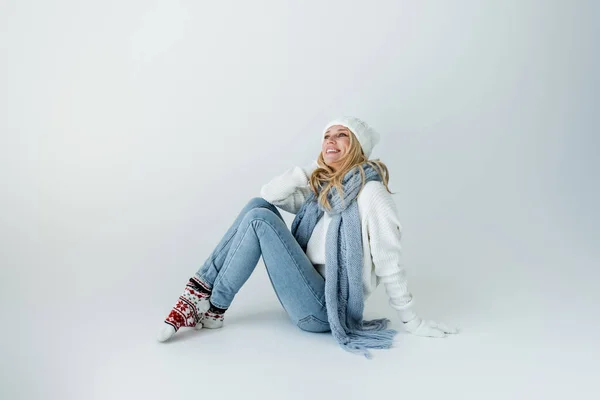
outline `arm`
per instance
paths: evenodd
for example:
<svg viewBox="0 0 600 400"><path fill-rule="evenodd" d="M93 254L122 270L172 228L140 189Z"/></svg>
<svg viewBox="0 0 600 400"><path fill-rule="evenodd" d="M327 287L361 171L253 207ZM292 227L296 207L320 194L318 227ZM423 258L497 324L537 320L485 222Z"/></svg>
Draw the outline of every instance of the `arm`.
<svg viewBox="0 0 600 400"><path fill-rule="evenodd" d="M422 336L443 337L448 333L457 333L456 329L450 328L443 324L421 319L414 310L413 297L407 287L406 272L402 261L401 232L402 228L398 218L396 206L392 197L383 185L378 185L368 205L369 214L367 218L368 229L370 240L370 246L375 272L381 282L384 283L391 307L395 309L406 330L411 333Z"/></svg>
<svg viewBox="0 0 600 400"><path fill-rule="evenodd" d="M315 160L304 166L296 166L275 177L261 188L260 196L272 204L292 214L296 214L310 193L311 191L309 183L309 179L312 173L318 166Z"/></svg>
<svg viewBox="0 0 600 400"><path fill-rule="evenodd" d="M401 239L402 231L394 201L383 185L377 185L368 205L367 226L371 253L375 272L380 282L384 284L386 292L389 298L389 305L396 310L402 322L408 322L416 317L413 307L413 297L408 288L402 253Z"/></svg>

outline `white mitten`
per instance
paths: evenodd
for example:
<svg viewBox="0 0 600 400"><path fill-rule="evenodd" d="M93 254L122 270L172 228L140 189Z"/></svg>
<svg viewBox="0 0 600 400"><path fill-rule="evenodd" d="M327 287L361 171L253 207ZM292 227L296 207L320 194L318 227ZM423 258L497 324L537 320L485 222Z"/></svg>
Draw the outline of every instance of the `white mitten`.
<svg viewBox="0 0 600 400"><path fill-rule="evenodd" d="M448 334L454 334L458 333L458 329L452 327L448 327L447 325L428 320L424 320L419 317L417 317L407 322L404 322L404 327L409 333L421 336L441 338L445 337Z"/></svg>
<svg viewBox="0 0 600 400"><path fill-rule="evenodd" d="M307 163L301 166L300 168L302 169L309 179L312 174L312 172L318 168L318 162L315 160L314 160L309 163Z"/></svg>

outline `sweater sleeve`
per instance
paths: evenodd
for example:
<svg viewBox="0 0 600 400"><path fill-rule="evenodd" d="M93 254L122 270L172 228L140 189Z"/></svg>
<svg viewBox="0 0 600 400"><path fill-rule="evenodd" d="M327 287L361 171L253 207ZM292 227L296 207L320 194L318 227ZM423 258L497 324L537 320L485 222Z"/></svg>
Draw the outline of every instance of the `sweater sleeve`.
<svg viewBox="0 0 600 400"><path fill-rule="evenodd" d="M297 213L309 195L311 191L309 180L312 173L318 166L316 161L303 166L296 166L287 170L282 174L275 177L261 188L260 196L272 204L284 210L293 214Z"/></svg>
<svg viewBox="0 0 600 400"><path fill-rule="evenodd" d="M403 261L401 241L402 227L399 221L396 205L390 193L386 190L384 185L377 185L377 189L373 193L368 206L367 224L371 254L375 273L380 282L384 284L389 300L390 306L395 309L403 322L409 321L416 317L413 307L413 297L407 286L406 272Z"/></svg>

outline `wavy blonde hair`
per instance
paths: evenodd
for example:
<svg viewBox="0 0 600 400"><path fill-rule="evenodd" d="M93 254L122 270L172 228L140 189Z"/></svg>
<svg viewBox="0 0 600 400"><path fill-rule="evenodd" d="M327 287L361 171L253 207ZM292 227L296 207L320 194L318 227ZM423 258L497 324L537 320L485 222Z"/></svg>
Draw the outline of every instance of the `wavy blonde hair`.
<svg viewBox="0 0 600 400"><path fill-rule="evenodd" d="M331 189L335 186L343 200L343 188L342 181L345 175L352 169L358 165L362 183L359 191L357 197L365 186L365 173L362 164L366 163L372 166L378 172L387 191L392 194L388 186L389 178L389 172L387 167L383 162L378 159L370 160L366 157L358 140L350 130L350 144L348 152L340 159L342 161L339 168L335 170L326 164L321 151L317 160L318 168L314 170L310 177L310 186L318 201L326 210L331 210L331 206L328 199L328 195Z"/></svg>

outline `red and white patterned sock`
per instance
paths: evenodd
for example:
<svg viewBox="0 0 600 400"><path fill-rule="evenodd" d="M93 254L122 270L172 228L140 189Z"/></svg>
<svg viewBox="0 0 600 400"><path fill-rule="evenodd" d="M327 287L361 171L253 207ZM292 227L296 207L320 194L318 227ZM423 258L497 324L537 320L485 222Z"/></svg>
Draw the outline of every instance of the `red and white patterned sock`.
<svg viewBox="0 0 600 400"><path fill-rule="evenodd" d="M170 338L182 327L193 327L202 328L201 320L204 314L210 307L209 299L211 292L207 286L194 276L190 278L183 292L167 317L164 322L165 324L159 333L158 340L162 342Z"/></svg>
<svg viewBox="0 0 600 400"><path fill-rule="evenodd" d="M224 314L227 309L222 309L215 306L211 302L209 310L205 312L202 320L202 324L204 328L213 329L221 328L223 326Z"/></svg>

